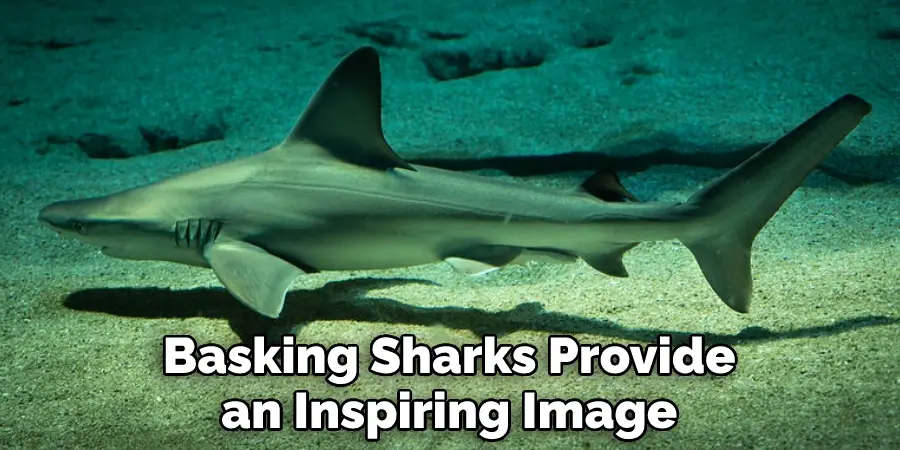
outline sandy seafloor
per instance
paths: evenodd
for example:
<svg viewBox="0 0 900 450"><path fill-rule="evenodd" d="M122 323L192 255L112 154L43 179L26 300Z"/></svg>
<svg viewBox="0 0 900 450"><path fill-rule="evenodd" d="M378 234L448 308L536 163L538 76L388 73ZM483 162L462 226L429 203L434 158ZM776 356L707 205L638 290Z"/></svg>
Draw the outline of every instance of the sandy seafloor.
<svg viewBox="0 0 900 450"><path fill-rule="evenodd" d="M0 150L3 231L0 265L0 448L351 448L367 445L361 432L225 432L218 425L219 404L226 398L277 398L288 404L293 390L306 389L318 398L391 398L403 387L424 398L435 388L446 388L451 398L513 398L513 432L502 442L484 443L471 432L386 432L378 445L387 448L609 448L623 446L607 432L523 432L518 407L521 390L536 389L542 398L669 398L680 407L680 423L671 432L648 432L636 448L900 448L900 167L900 5L895 1L644 1L496 1L448 0L434 4L404 0L314 2L274 0L221 2L45 1L4 3L0 12ZM644 200L681 201L724 169L715 155L770 141L844 93L853 92L873 103L873 113L798 190L757 238L753 255L755 300L748 315L736 314L717 300L685 247L669 242L643 244L625 256L631 278L611 279L584 265L529 264L472 280L440 265L375 272L318 274L298 280L280 325L296 325L299 342L362 346L361 378L349 388L335 388L316 377L163 377L160 339L168 334L191 334L200 342L228 346L268 326L221 289L212 272L165 263L116 261L85 245L60 239L35 223L38 209L51 201L110 193L214 162L262 150L280 141L318 84L344 53L373 41L341 31L346 25L381 20L399 22L413 37L398 48L378 44L384 63L386 136L400 154L413 159L446 158L476 165L477 158L596 152L633 164L621 173L624 184ZM709 341L733 344L739 355L738 370L727 377L547 376L543 365L533 377L379 377L366 373L368 342L382 333L412 333L428 344L478 342L480 333L499 334L502 343L532 343L543 354L549 334L569 334L590 343L647 343L660 333L703 333ZM87 132L127 135L145 123L220 110L228 126L225 139L169 152L116 160L88 159L77 146L47 136L76 136ZM443 82L433 80L418 57L435 45L456 45L417 37L429 30L469 34L461 45L535 45L548 51L540 67L499 71ZM558 188L573 186L596 167L567 167L565 172L520 177L522 181ZM597 29L614 37L609 45L578 49L572 37ZM481 165L502 170L502 157ZM84 44L59 49L52 41Z"/></svg>

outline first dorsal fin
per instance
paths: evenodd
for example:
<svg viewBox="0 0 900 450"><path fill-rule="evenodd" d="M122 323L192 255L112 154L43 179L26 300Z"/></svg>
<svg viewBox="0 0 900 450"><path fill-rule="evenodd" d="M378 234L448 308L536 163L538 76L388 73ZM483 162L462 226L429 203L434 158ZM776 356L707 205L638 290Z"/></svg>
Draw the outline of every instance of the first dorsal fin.
<svg viewBox="0 0 900 450"><path fill-rule="evenodd" d="M623 202L627 200L638 202L640 201L622 185L616 173L611 171L602 170L595 173L581 184L580 188L595 197L608 202Z"/></svg>
<svg viewBox="0 0 900 450"><path fill-rule="evenodd" d="M334 157L349 163L383 170L398 167L415 170L412 166L397 155L386 141L383 134L381 113L382 91L379 55L373 47L367 46L358 49L346 56L335 68L319 89L282 145L288 147L298 142L312 142Z"/></svg>

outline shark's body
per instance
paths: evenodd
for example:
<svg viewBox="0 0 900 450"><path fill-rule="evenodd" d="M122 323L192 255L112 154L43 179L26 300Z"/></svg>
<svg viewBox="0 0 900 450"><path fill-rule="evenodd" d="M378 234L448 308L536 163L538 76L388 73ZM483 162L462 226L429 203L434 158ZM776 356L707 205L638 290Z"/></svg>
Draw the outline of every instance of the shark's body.
<svg viewBox="0 0 900 450"><path fill-rule="evenodd" d="M250 157L221 164L106 197L56 203L41 210L39 220L60 232L101 247L106 255L127 259L162 260L212 268L229 291L256 311L271 318L280 315L287 289L298 275L315 271L381 269L447 261L466 272L481 272L533 256L572 261L580 257L596 269L613 276L627 276L621 256L640 242L679 239L692 251L712 288L734 311L747 312L751 295L750 248L754 237L805 177L867 115L871 106L854 95L842 97L778 141L764 149L681 204L648 204L622 201L631 197L615 178L598 174L574 191L553 190L405 163L384 140L381 127L381 83L378 54L367 46L348 55L332 72L285 141L272 149Z"/></svg>

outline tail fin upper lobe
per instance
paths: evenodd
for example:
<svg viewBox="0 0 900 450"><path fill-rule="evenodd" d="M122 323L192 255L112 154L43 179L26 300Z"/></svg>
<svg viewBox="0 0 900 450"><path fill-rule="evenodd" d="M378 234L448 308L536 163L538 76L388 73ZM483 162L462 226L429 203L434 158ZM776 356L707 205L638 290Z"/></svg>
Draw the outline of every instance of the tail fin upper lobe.
<svg viewBox="0 0 900 450"><path fill-rule="evenodd" d="M720 298L733 310L744 313L749 310L752 288L750 261L751 246L757 234L807 176L860 122L871 110L871 105L857 96L845 95L826 107L780 139L761 150L733 169L698 192L680 206L693 223L679 239L691 250L708 282Z"/></svg>

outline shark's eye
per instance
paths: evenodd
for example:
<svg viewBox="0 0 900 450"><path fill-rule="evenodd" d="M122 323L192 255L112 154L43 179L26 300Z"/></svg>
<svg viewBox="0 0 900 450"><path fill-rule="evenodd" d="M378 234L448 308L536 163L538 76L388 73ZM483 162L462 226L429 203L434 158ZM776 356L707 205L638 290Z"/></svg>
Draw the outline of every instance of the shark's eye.
<svg viewBox="0 0 900 450"><path fill-rule="evenodd" d="M87 230L85 224L82 222L78 221L74 221L71 226L74 231L80 234L85 234Z"/></svg>

